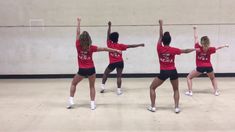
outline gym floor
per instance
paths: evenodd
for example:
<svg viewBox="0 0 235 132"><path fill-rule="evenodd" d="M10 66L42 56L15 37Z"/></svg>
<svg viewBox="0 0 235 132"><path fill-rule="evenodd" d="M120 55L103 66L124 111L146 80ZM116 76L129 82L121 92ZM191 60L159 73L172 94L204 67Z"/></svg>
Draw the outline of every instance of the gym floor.
<svg viewBox="0 0 235 132"><path fill-rule="evenodd" d="M74 131L78 132L83 131L117 132L156 131L184 131L188 132L193 131L200 131L204 132L211 131L213 132L218 131L235 131L235 120L234 116L235 106L235 98L234 94L235 78L217 78L218 84L221 94L219 97L212 94L212 86L209 78L197 78L193 80L193 86L194 94L191 98L183 94L187 88L186 78L179 78L179 85L181 97L180 102L181 113L175 115L174 110L173 91L169 79L156 90L157 95L156 102L157 111L155 113L149 112L146 108L150 105L149 86L154 78L123 78L123 89L124 93L120 96L116 95L116 78L108 79L106 86L107 91L103 94L99 93L101 79L97 77L96 84L96 110L90 110L90 101L88 80L84 79L78 86L75 96L75 107L72 109L66 109L67 102L69 94L69 89L72 79L4 79L0 80L0 125L1 123L0 132L7 132L63 132Z"/></svg>

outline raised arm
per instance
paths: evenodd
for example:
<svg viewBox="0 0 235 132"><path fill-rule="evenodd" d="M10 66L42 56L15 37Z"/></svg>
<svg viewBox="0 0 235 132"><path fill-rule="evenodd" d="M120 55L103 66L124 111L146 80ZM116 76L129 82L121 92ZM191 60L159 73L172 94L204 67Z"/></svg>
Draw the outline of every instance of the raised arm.
<svg viewBox="0 0 235 132"><path fill-rule="evenodd" d="M160 25L159 30L159 37L158 44L161 44L163 35L163 27L162 29L163 21L161 20L159 20L159 27Z"/></svg>
<svg viewBox="0 0 235 132"><path fill-rule="evenodd" d="M143 43L139 44L134 44L128 45L128 48L133 48L140 47L144 47L146 45Z"/></svg>
<svg viewBox="0 0 235 132"><path fill-rule="evenodd" d="M223 49L221 48L229 47L229 45L225 44L227 45L220 46L216 48L216 50Z"/></svg>
<svg viewBox="0 0 235 132"><path fill-rule="evenodd" d="M99 47L98 46L97 51L103 51L112 52L116 52L121 54L122 52L122 51L115 49L103 47Z"/></svg>
<svg viewBox="0 0 235 132"><path fill-rule="evenodd" d="M198 40L197 27L195 26L193 27L194 33L194 44L198 43L199 41Z"/></svg>
<svg viewBox="0 0 235 132"><path fill-rule="evenodd" d="M77 27L76 40L78 40L80 35L80 25L81 19L79 18L77 18Z"/></svg>
<svg viewBox="0 0 235 132"><path fill-rule="evenodd" d="M107 36L107 40L108 42L109 38L111 31L111 22L109 20L108 25Z"/></svg>
<svg viewBox="0 0 235 132"><path fill-rule="evenodd" d="M184 53L189 53L195 51L197 49L181 49L181 52Z"/></svg>

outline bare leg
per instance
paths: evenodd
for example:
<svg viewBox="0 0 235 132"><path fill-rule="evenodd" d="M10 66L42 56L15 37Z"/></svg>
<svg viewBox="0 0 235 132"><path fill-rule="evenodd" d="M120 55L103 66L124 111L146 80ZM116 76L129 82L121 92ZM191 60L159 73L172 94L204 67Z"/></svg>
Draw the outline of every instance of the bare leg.
<svg viewBox="0 0 235 132"><path fill-rule="evenodd" d="M190 73L189 74L187 77L187 83L189 92L192 92L192 79L199 76L200 74L201 76L201 73L195 70L194 70Z"/></svg>
<svg viewBox="0 0 235 132"><path fill-rule="evenodd" d="M79 82L83 79L83 77L77 74L76 74L73 79L71 84L70 91L70 97L74 97L74 95L76 91L76 87Z"/></svg>
<svg viewBox="0 0 235 132"><path fill-rule="evenodd" d="M117 73L117 87L120 88L121 88L122 80L122 74L123 68L118 68L116 69Z"/></svg>
<svg viewBox="0 0 235 132"><path fill-rule="evenodd" d="M178 108L179 106L179 99L180 97L178 88L179 82L178 84L178 79L174 79L176 80L171 80L171 82L174 92L174 96L175 108Z"/></svg>
<svg viewBox="0 0 235 132"><path fill-rule="evenodd" d="M71 84L70 91L70 96L68 102L68 106L67 107L68 109L72 108L72 107L74 104L73 98L76 91L76 87L79 82L83 79L83 77L77 74L76 74L73 79Z"/></svg>
<svg viewBox="0 0 235 132"><path fill-rule="evenodd" d="M107 80L108 76L113 70L112 70L107 67L105 70L104 74L103 75L101 87L100 93L104 93L105 89L105 84Z"/></svg>
<svg viewBox="0 0 235 132"><path fill-rule="evenodd" d="M91 109L91 110L95 110L96 107L95 102L95 95L96 93L95 88L95 84L96 74L94 74L88 77L89 80L90 92L91 106L90 105Z"/></svg>
<svg viewBox="0 0 235 132"><path fill-rule="evenodd" d="M212 73L207 73L207 74L211 81L214 89L214 93L216 94L217 89L218 91L217 81L215 77L214 72L210 72Z"/></svg>
<svg viewBox="0 0 235 132"><path fill-rule="evenodd" d="M155 103L156 95L155 91L157 87L158 88L164 81L165 80L160 80L157 76L152 82L150 86L150 95L151 103L151 107L155 107Z"/></svg>
<svg viewBox="0 0 235 132"><path fill-rule="evenodd" d="M102 80L102 84L105 84L107 80L108 76L113 70L112 70L107 67L105 70L105 72L104 72Z"/></svg>
<svg viewBox="0 0 235 132"><path fill-rule="evenodd" d="M94 74L88 77L89 81L90 91L90 97L91 101L94 101L95 99L95 95L96 93L95 88L95 84L96 74Z"/></svg>

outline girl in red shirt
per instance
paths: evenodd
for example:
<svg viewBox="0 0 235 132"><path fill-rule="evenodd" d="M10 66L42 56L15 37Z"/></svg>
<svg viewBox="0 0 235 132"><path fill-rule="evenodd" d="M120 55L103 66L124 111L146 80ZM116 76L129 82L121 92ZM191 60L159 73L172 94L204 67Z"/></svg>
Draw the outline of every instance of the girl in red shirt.
<svg viewBox="0 0 235 132"><path fill-rule="evenodd" d="M105 84L107 80L109 74L115 69L116 69L117 73L117 94L120 95L122 94L121 87L122 80L121 79L122 73L124 66L123 58L122 57L122 53L117 53L109 52L109 62L110 62L108 66L105 70L103 76L101 87L101 93L104 93L105 88ZM136 44L130 45L122 44L118 43L119 34L116 32L110 33L111 31L111 22L108 22L107 42L107 46L110 48L117 49L123 51L127 49L128 48L133 48L141 46L144 47L144 44Z"/></svg>
<svg viewBox="0 0 235 132"><path fill-rule="evenodd" d="M91 109L94 110L96 107L94 100L95 102L95 84L96 74L94 65L92 57L93 52L104 51L112 52L117 53L121 53L121 51L116 49L107 48L103 48L95 46L96 45L91 45L92 43L89 33L87 31L83 31L81 35L80 34L80 23L81 19L78 18L77 20L78 22L76 40L76 47L78 56L78 62L79 70L77 74L74 77L71 84L70 91L70 95L67 108L72 108L74 104L74 96L76 89L77 84L85 77L88 77L89 81L90 89Z"/></svg>
<svg viewBox="0 0 235 132"><path fill-rule="evenodd" d="M191 72L187 77L188 90L185 94L189 96L191 96L193 95L192 88L192 80L193 78L198 76L204 73L207 73L207 75L210 79L212 83L214 90L214 95L218 96L219 94L218 88L217 86L217 82L214 74L212 65L210 61L211 60L210 56L216 52L216 50L221 49L225 47L228 47L228 45L221 46L216 48L214 47L210 47L210 41L208 37L207 36L203 36L201 39L201 46L198 41L198 36L196 31L196 27L194 27L194 32L195 48L200 49L196 51L196 69Z"/></svg>
<svg viewBox="0 0 235 132"><path fill-rule="evenodd" d="M160 34L159 39L157 45L157 50L159 59L160 67L160 75L154 79L151 85L150 86L150 92L151 106L148 107L148 110L152 112L155 112L156 108L155 107L155 103L156 95L155 91L166 79L170 78L170 81L172 85L174 93L175 111L177 113L181 112L180 111L178 104L179 106L179 99L178 80L178 74L175 65L174 61L175 59L175 55L179 55L182 53L189 53L195 50L196 49L180 49L169 46L171 41L171 37L169 32L165 32L163 35L162 23L163 24L162 20L159 20L160 30Z"/></svg>

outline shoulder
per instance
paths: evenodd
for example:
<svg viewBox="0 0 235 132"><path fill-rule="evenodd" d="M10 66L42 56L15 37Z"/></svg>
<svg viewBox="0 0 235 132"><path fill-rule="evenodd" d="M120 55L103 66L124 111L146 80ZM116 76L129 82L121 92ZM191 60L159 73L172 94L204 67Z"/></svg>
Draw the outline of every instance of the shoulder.
<svg viewBox="0 0 235 132"><path fill-rule="evenodd" d="M215 52L216 51L216 47L209 47L209 52Z"/></svg>
<svg viewBox="0 0 235 132"><path fill-rule="evenodd" d="M112 44L112 41L111 40L107 40L107 44Z"/></svg>
<svg viewBox="0 0 235 132"><path fill-rule="evenodd" d="M93 48L97 48L99 47L95 45L91 45L92 46L89 48L95 49Z"/></svg>
<svg viewBox="0 0 235 132"><path fill-rule="evenodd" d="M179 48L175 47L167 46L170 48L168 49L175 50L181 50Z"/></svg>
<svg viewBox="0 0 235 132"><path fill-rule="evenodd" d="M123 46L128 46L128 44L118 43L116 44Z"/></svg>
<svg viewBox="0 0 235 132"><path fill-rule="evenodd" d="M79 48L80 46L80 41L78 40L76 40L76 48Z"/></svg>
<svg viewBox="0 0 235 132"><path fill-rule="evenodd" d="M179 54L183 51L181 49L174 47L170 47L169 45L169 50L173 53Z"/></svg>
<svg viewBox="0 0 235 132"><path fill-rule="evenodd" d="M198 43L195 43L195 47L198 48L202 46Z"/></svg>
<svg viewBox="0 0 235 132"><path fill-rule="evenodd" d="M78 40L80 39L76 40L76 44L80 44L80 40Z"/></svg>
<svg viewBox="0 0 235 132"><path fill-rule="evenodd" d="M163 47L162 42L157 42L157 49L159 50L163 48L164 48L164 45Z"/></svg>

